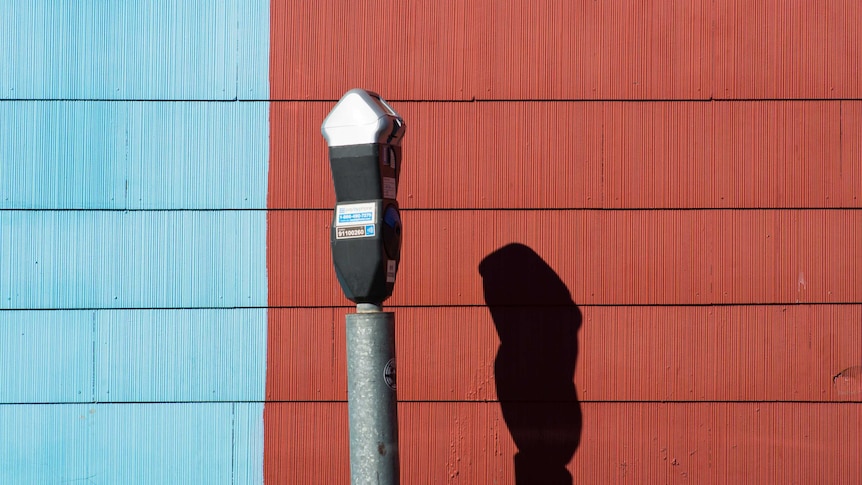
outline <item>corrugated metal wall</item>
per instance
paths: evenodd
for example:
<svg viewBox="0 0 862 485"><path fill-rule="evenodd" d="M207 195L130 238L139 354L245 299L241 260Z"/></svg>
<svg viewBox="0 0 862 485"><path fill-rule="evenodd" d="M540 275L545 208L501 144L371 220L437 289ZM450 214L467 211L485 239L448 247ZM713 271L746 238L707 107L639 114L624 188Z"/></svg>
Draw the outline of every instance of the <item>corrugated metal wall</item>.
<svg viewBox="0 0 862 485"><path fill-rule="evenodd" d="M261 483L263 479L263 409L267 341L266 202L268 163L269 1L197 1L133 0L120 2L69 1L49 2L7 2L0 17L0 446L0 484L92 484Z"/></svg>
<svg viewBox="0 0 862 485"><path fill-rule="evenodd" d="M862 422L862 196L860 3L848 0L828 2L786 1L535 2L486 0L423 2L272 2L270 149L268 204L269 348L267 379L265 470L266 483L346 483L349 478L343 316L349 310L331 271L327 228L334 199L319 124L341 94L352 86L374 89L390 100L407 121L401 191L406 244L392 305L397 315L402 480L411 483L567 483L561 462L577 483L855 483L862 481L858 431Z"/></svg>

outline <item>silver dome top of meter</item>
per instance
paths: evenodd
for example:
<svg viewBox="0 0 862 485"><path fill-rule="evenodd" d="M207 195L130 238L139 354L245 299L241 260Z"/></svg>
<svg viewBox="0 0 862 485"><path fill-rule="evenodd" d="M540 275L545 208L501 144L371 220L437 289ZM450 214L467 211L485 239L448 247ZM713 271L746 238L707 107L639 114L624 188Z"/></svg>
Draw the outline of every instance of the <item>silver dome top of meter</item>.
<svg viewBox="0 0 862 485"><path fill-rule="evenodd" d="M378 143L383 143L391 145L400 145L401 138L405 130L405 125L400 115L377 94L372 92L360 89L352 89L343 96L324 120L321 129L322 134L330 147Z"/></svg>

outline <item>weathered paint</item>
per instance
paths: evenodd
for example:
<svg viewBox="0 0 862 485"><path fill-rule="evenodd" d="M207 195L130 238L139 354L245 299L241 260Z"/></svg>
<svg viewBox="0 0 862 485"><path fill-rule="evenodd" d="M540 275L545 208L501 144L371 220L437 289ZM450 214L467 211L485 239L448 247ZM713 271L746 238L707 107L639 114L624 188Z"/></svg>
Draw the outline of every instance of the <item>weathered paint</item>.
<svg viewBox="0 0 862 485"><path fill-rule="evenodd" d="M143 484L167 483L261 483L262 434L261 403L154 403L92 404L0 405L0 454L3 458L0 479L3 483L115 483Z"/></svg>
<svg viewBox="0 0 862 485"><path fill-rule="evenodd" d="M45 308L49 309L255 307L266 306L265 212L261 211L171 211L144 212L94 211L0 211L0 308L27 309Z"/></svg>
<svg viewBox="0 0 862 485"><path fill-rule="evenodd" d="M267 99L269 88L269 2L265 0L233 0L215 3L199 0L178 3L165 0L138 0L106 3L65 0L57 2L16 2L7 6L0 22L0 45L4 45L4 54L0 59L0 99L127 99L204 100Z"/></svg>
<svg viewBox="0 0 862 485"><path fill-rule="evenodd" d="M268 164L268 103L138 102L58 102L0 101L0 161L0 209L264 209Z"/></svg>

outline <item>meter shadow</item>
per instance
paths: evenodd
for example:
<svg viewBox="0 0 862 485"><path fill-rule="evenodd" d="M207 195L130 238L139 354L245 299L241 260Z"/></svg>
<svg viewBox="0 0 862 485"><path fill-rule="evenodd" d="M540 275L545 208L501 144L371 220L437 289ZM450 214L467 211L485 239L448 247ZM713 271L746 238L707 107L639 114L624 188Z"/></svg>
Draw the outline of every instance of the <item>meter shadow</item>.
<svg viewBox="0 0 862 485"><path fill-rule="evenodd" d="M582 316L567 287L553 269L533 250L523 244L509 244L489 254L479 265L479 272L483 280L484 296L500 340L494 368L497 394L504 420L518 449L514 457L516 484L573 484L567 467L579 445L582 428L582 414L573 380L578 353L577 333L582 323Z"/></svg>

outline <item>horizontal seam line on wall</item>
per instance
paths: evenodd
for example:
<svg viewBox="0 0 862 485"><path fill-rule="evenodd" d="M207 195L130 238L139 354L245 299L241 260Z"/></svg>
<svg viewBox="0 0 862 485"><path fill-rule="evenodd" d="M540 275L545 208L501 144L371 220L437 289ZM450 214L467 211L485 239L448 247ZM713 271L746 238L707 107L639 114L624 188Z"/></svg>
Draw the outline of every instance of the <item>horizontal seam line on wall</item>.
<svg viewBox="0 0 862 485"><path fill-rule="evenodd" d="M688 399L674 400L611 400L607 399L599 400L588 399L568 400L475 400L443 399L430 400L404 399L397 399L398 403L441 403L510 404L533 403L541 404L568 403L619 403L692 404L748 403L753 404L767 403L788 404L862 404L862 401L844 400L839 401L813 400L695 400ZM133 404L237 404L318 403L348 403L347 399L306 399L266 400L152 400L130 401L38 401L0 402L0 406L25 405L79 405L112 404L120 405Z"/></svg>
<svg viewBox="0 0 862 485"><path fill-rule="evenodd" d="M650 207L636 208L582 208L548 207L542 208L520 207L459 208L400 208L400 212L662 212L684 212L771 211L862 211L862 206L855 207L723 207L681 208L677 207L661 208ZM312 208L166 208L144 209L94 208L0 208L0 213L5 212L119 212L126 213L149 212L319 212L324 211L333 212L333 208L310 207Z"/></svg>
<svg viewBox="0 0 862 485"><path fill-rule="evenodd" d="M398 399L397 402L411 404L415 403L468 404L567 404L573 403L588 404L831 404L862 404L860 401L824 401L802 400L682 400L677 401L667 400L590 400L586 399L574 401L545 401L541 400L529 401L525 400L515 401L481 400L406 400ZM294 403L299 404L346 404L348 400L266 400L264 404Z"/></svg>
<svg viewBox="0 0 862 485"><path fill-rule="evenodd" d="M387 102L400 103L427 103L431 104L448 103L457 104L480 103L596 103L707 103L718 102L722 103L773 102L821 102L862 101L862 97L827 98L809 97L797 98L670 98L666 99L656 98L643 99L609 98L496 98L452 99L394 99L386 98ZM335 103L340 99L310 99L288 98L266 99L246 99L234 98L228 99L136 98L0 98L0 103L5 102L103 102L118 103L129 102L160 103L164 102L203 103Z"/></svg>
<svg viewBox="0 0 862 485"><path fill-rule="evenodd" d="M528 211L537 212L561 212L565 211L574 212L657 212L661 211L676 212L754 211L804 211L808 210L817 211L853 211L862 210L862 206L856 207L703 207L699 208L661 207L640 207L628 208L622 207L594 208L590 207L578 208L559 208L555 207L539 208L423 208L399 208L403 212L418 212L441 211L464 212L468 211L485 212L489 211L506 212ZM273 211L283 209L267 209ZM303 210L301 209L286 209L290 210ZM328 210L326 209L312 209L316 210Z"/></svg>
<svg viewBox="0 0 862 485"><path fill-rule="evenodd" d="M842 301L838 302L803 302L725 303L665 303L649 304L637 303L627 304L623 303L556 305L532 304L495 305L479 304L438 304L416 305L385 305L383 309L403 309L486 308L490 306L497 308L547 308L576 306L580 308L679 308L690 307L694 308L747 307L800 307L823 306L857 306L862 305L862 301ZM0 308L0 313L5 312L37 311L48 312L77 311L186 311L211 310L315 310L355 309L354 305L310 305L306 306L249 306L215 307L211 306L187 307L53 307L31 308L22 307L8 308Z"/></svg>
<svg viewBox="0 0 862 485"><path fill-rule="evenodd" d="M247 404L262 404L267 401L253 400L234 400L212 401L177 400L175 401L74 401L52 402L32 401L34 402L0 402L0 407L5 406L27 405L34 406L67 405L107 405L152 404Z"/></svg>
<svg viewBox="0 0 862 485"><path fill-rule="evenodd" d="M186 307L53 307L31 308L0 308L0 313L4 312L19 311L38 311L51 312L74 311L153 311L157 310L162 311L185 311L208 310L264 310L272 307L260 306L239 306L227 307L199 306L197 307L190 306Z"/></svg>
<svg viewBox="0 0 862 485"><path fill-rule="evenodd" d="M117 103L175 103L179 102L184 103L268 103L272 100L262 99L239 99L235 98L231 99L157 99L135 98L115 99L117 98L0 98L0 103L5 102L94 102Z"/></svg>
<svg viewBox="0 0 862 485"><path fill-rule="evenodd" d="M250 208L172 208L136 209L104 208L0 208L0 212L113 212L131 213L134 212L265 212L272 209Z"/></svg>
<svg viewBox="0 0 862 485"><path fill-rule="evenodd" d="M417 103L440 104L446 103L459 104L482 103L610 103L707 103L718 102L722 103L745 102L799 102L862 101L862 98L819 98L815 97L807 98L681 98L659 99L591 98L501 98L445 99L396 99L386 98L387 102L394 103ZM280 98L267 100L273 103L336 103L340 99L304 99Z"/></svg>

